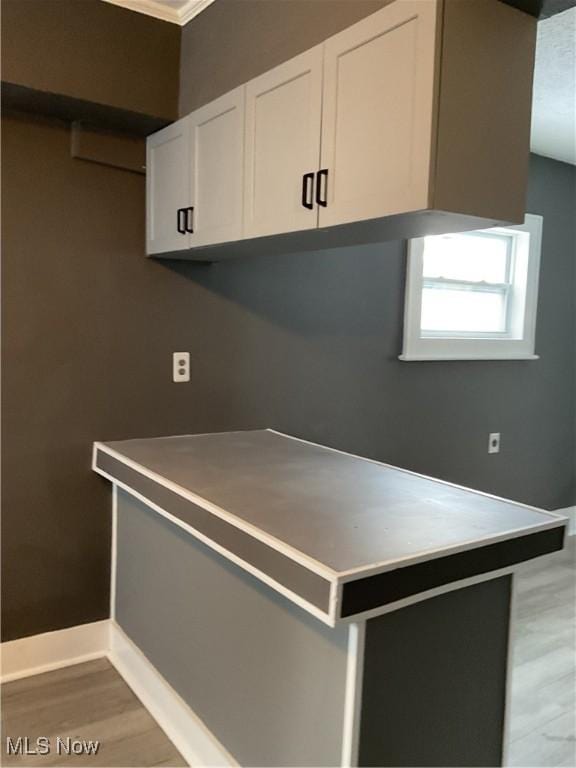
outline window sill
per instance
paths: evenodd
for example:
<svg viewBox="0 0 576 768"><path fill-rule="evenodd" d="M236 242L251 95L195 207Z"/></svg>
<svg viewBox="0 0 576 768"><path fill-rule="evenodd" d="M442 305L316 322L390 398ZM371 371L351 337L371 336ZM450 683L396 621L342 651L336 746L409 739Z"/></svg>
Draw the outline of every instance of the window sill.
<svg viewBox="0 0 576 768"><path fill-rule="evenodd" d="M398 359L403 362L424 361L471 361L475 360L486 361L490 360L507 361L530 360L538 360L540 356L535 354L498 354L493 353L489 354L460 354L417 355L403 354L399 355Z"/></svg>

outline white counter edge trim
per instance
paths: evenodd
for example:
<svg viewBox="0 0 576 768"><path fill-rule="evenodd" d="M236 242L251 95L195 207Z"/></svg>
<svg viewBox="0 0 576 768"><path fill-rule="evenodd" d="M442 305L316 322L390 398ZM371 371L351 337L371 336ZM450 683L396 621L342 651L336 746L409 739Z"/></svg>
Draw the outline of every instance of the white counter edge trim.
<svg viewBox="0 0 576 768"><path fill-rule="evenodd" d="M272 429L265 430L280 436L421 478L529 510L548 517L549 521L468 540L461 543L424 551L416 555L407 555L400 558L383 560L339 572L334 570L284 542L244 521L207 500L156 473L100 442L94 442L92 465L94 471L127 490L163 514L167 513L107 474L96 466L96 451L102 450L136 471L247 533L260 541L331 582L333 598L335 585L344 583L380 573L479 548L491 544L554 528L567 526L569 521L567 517L531 506L486 493L363 457L282 433ZM172 520L218 550L222 554L236 561L244 567L249 565L242 560L197 532L190 526L170 515ZM262 574L259 570L249 566L254 574ZM194 437L193 434L174 437ZM321 617L325 617L326 613L320 612ZM318 609L314 608L315 616Z"/></svg>
<svg viewBox="0 0 576 768"><path fill-rule="evenodd" d="M362 621L349 624L348 639L343 727L342 752L341 764L343 768L352 768L358 765L360 717L363 679L363 666L366 623Z"/></svg>
<svg viewBox="0 0 576 768"><path fill-rule="evenodd" d="M515 529L511 529L496 535L489 535L483 538L472 539L457 545L428 550L417 556L409 555L391 560L379 562L340 572L338 576L338 583L346 583L400 568L437 559L441 557L471 551L484 546L506 541L555 528L566 527L568 521L566 517L560 519ZM515 568L520 566L510 566Z"/></svg>
<svg viewBox="0 0 576 768"><path fill-rule="evenodd" d="M336 581L330 584L330 615L324 612L252 565L215 542L185 522L174 516L131 487L109 475L101 469L95 469L97 473L112 483L114 489L120 488L175 525L219 554L273 589L330 627L334 627L336 622L336 603L333 597L337 587ZM114 558L112 562L111 579L115 591L116 568L116 552L114 552ZM114 496L117 490L113 490Z"/></svg>
<svg viewBox="0 0 576 768"><path fill-rule="evenodd" d="M178 495L229 523L270 547L280 552L296 562L329 581L336 581L337 572L306 554L225 510L206 499L162 476L100 442L95 442L93 449L92 469L99 474L105 474L96 465L96 454L98 450L108 454L122 463ZM119 482L112 478L108 478L115 482Z"/></svg>
<svg viewBox="0 0 576 768"><path fill-rule="evenodd" d="M558 510L554 511L544 510L540 508L493 494L454 483L453 482L430 476L374 459L347 452L333 447L321 444L281 432L270 427L265 430L289 439L304 443L310 445L374 464L437 483L499 501L541 513L551 517L565 519L565 515L559 514ZM186 435L192 437L195 435Z"/></svg>

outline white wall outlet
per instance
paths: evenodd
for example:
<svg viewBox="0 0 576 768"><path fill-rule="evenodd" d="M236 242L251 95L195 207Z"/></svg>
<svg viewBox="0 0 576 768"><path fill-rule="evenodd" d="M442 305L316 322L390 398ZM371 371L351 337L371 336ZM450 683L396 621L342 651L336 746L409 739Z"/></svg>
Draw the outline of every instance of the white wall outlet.
<svg viewBox="0 0 576 768"><path fill-rule="evenodd" d="M173 382L177 383L188 382L190 381L190 352L175 352L173 355Z"/></svg>
<svg viewBox="0 0 576 768"><path fill-rule="evenodd" d="M496 454L500 452L500 445L501 433L490 433L488 443L488 454Z"/></svg>

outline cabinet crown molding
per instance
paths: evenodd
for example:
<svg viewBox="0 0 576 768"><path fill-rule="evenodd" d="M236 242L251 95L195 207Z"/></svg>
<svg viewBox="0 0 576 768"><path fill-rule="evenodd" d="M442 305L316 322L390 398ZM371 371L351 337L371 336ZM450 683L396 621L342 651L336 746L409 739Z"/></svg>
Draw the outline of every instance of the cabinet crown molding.
<svg viewBox="0 0 576 768"><path fill-rule="evenodd" d="M523 221L528 168L530 112L536 20L500 2L445 0L396 0L306 51L239 86L147 139L147 255L212 261L262 250L275 251L313 250L493 227Z"/></svg>
<svg viewBox="0 0 576 768"><path fill-rule="evenodd" d="M102 0L105 2L122 7L126 9L146 15L181 26L185 25L211 4L215 0L188 0L178 6L164 0Z"/></svg>

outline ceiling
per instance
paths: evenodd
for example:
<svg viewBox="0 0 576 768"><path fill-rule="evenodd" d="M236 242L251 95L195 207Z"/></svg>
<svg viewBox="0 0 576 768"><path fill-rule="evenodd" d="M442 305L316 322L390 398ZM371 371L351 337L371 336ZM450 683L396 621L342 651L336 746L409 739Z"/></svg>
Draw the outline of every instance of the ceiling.
<svg viewBox="0 0 576 768"><path fill-rule="evenodd" d="M547 0L542 7L543 18L538 22L538 30L534 84L531 138L531 148L535 153L576 165L576 7L563 10L575 0ZM183 26L215 0L104 0L117 5Z"/></svg>
<svg viewBox="0 0 576 768"><path fill-rule="evenodd" d="M576 165L576 8L572 8L543 20L538 23L538 31L533 96L531 148L536 153Z"/></svg>

